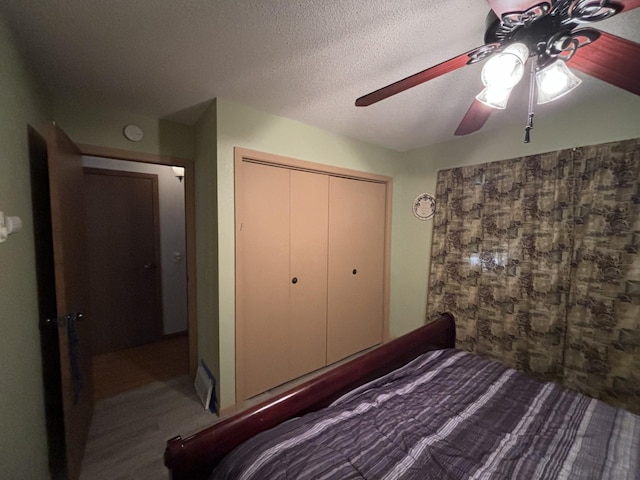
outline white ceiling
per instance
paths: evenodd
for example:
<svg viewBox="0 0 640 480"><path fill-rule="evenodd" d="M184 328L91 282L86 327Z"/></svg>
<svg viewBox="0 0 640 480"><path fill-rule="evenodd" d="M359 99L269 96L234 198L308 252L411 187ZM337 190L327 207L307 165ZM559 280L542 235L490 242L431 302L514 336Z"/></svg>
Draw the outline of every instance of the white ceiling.
<svg viewBox="0 0 640 480"><path fill-rule="evenodd" d="M51 94L105 103L135 112L192 124L203 110L203 104L218 96L335 132L401 151L449 140L480 87L480 65L468 66L369 107L354 107L355 98L483 44L484 22L490 7L482 0L15 0L1 0L0 11L14 31L26 58L41 82L50 89ZM584 82L578 90L554 104L536 108L536 121L595 96L633 95L579 73ZM640 8L600 23L597 27L640 43ZM519 97L515 91L507 111L493 113L484 130L526 121L526 90Z"/></svg>

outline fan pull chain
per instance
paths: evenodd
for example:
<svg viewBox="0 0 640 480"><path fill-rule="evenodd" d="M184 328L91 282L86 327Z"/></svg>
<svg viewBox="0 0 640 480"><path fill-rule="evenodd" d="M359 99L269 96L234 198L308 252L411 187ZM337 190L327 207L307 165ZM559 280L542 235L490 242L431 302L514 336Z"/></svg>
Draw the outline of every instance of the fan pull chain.
<svg viewBox="0 0 640 480"><path fill-rule="evenodd" d="M533 111L536 92L536 80L535 82L536 66L537 62L535 56L531 62L530 87L529 92L528 115L528 120L527 124L525 128L525 136L524 143L530 143L530 132L533 128L533 121L534 113Z"/></svg>

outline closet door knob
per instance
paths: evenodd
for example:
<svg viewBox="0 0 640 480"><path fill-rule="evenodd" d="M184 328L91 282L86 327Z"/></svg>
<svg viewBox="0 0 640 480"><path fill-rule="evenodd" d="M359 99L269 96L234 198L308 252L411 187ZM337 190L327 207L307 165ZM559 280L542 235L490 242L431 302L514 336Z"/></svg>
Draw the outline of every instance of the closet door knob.
<svg viewBox="0 0 640 480"><path fill-rule="evenodd" d="M353 269L352 274L355 275L357 274L357 269Z"/></svg>
<svg viewBox="0 0 640 480"><path fill-rule="evenodd" d="M292 279L292 283L295 284L299 281L298 280L297 277L293 277Z"/></svg>

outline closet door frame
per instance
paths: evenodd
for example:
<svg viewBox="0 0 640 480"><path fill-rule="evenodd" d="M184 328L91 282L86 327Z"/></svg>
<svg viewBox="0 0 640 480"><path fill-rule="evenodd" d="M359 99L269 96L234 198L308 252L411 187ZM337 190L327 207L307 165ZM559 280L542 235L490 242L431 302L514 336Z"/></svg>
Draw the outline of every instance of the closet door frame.
<svg viewBox="0 0 640 480"><path fill-rule="evenodd" d="M288 157L238 147L234 147L235 191L235 369L236 403L238 408L243 401L245 389L243 381L244 375L244 348L242 340L244 334L243 289L244 283L242 263L244 256L243 247L240 232L243 215L243 208L242 201L244 189L243 180L243 164L247 162L338 177L377 183L385 185L385 223L383 292L383 343L389 342L390 288L391 226L392 202L392 181L391 177L306 161Z"/></svg>

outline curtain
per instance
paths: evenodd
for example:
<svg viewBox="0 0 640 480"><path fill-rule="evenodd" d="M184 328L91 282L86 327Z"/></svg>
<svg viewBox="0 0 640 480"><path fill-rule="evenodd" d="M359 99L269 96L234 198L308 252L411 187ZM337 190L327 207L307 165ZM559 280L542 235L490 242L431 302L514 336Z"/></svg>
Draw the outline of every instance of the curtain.
<svg viewBox="0 0 640 480"><path fill-rule="evenodd" d="M451 311L457 318L457 347L484 355L540 378L559 382L588 394L631 409L640 410L640 195L639 141L634 140L592 147L587 147L440 171L438 175L428 305L430 319L445 311Z"/></svg>
<svg viewBox="0 0 640 480"><path fill-rule="evenodd" d="M618 406L626 406L635 413L640 413L640 139L578 149L574 156L576 175L574 210L574 245L572 255L572 281L567 314L567 340L564 371L564 384Z"/></svg>

